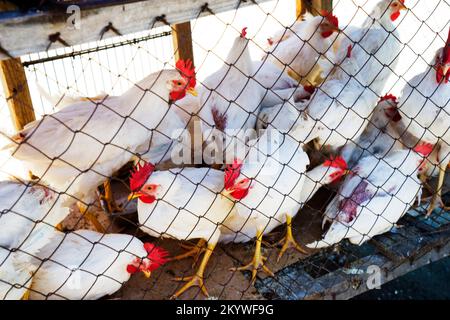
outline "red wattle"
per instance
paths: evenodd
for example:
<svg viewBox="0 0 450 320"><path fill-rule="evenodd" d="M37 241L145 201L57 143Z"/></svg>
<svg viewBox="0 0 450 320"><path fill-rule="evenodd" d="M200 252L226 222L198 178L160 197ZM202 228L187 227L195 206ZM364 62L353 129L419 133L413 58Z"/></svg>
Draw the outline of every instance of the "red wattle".
<svg viewBox="0 0 450 320"><path fill-rule="evenodd" d="M395 11L397 12L392 13L390 17L391 19L391 21L393 21L397 20L400 15L400 11Z"/></svg>
<svg viewBox="0 0 450 320"><path fill-rule="evenodd" d="M153 202L157 199L153 196L147 195L142 195L139 197L139 201L140 200L145 203L148 204L154 203Z"/></svg>
<svg viewBox="0 0 450 320"><path fill-rule="evenodd" d="M181 90L183 91L172 91L169 96L171 101L176 101L181 99L185 97L186 95L186 90Z"/></svg>
<svg viewBox="0 0 450 320"><path fill-rule="evenodd" d="M332 35L333 31L325 31L321 33L321 35L323 38L327 38Z"/></svg>
<svg viewBox="0 0 450 320"><path fill-rule="evenodd" d="M136 266L129 264L128 266L127 264L127 269L126 269L128 273L133 274L139 271L139 270Z"/></svg>

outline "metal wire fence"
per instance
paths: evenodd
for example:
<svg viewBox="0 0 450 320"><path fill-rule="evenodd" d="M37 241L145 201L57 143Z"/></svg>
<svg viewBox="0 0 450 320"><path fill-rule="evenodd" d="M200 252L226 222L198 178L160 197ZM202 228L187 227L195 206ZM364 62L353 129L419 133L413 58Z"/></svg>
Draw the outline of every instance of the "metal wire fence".
<svg viewBox="0 0 450 320"><path fill-rule="evenodd" d="M445 172L449 162L450 40L450 3L446 0L421 2L412 0L333 1L333 12L313 9L295 14L295 2L279 1L264 3L240 1L232 12L216 13L206 2L197 8L198 15L190 23L194 64L191 60L173 58L185 55L186 48L174 39L181 30L163 15L151 22L147 31L124 35L113 21L98 29L99 41L72 45L59 32L50 34L47 51L27 54L18 60L2 46L2 53L11 59L2 62L4 92L0 112L12 115L12 123L1 127L0 297L4 299L165 299L169 298L284 299L348 298L448 254L448 228L450 217L446 207L446 187ZM291 15L281 15L289 6ZM52 49L58 42L64 48ZM104 39L109 32L116 37Z"/></svg>

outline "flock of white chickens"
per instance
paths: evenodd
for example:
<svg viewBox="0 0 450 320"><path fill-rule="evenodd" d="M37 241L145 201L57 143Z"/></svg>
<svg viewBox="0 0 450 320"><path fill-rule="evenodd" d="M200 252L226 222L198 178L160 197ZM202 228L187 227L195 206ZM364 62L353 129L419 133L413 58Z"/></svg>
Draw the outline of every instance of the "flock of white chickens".
<svg viewBox="0 0 450 320"><path fill-rule="evenodd" d="M164 70L150 75L119 96L104 95L93 98L70 98L60 104L60 109L26 126L1 151L7 159L1 170L10 174L0 184L0 298L5 299L95 299L114 293L137 271L149 276L151 272L170 260L203 256L193 277L178 279L186 282L173 296L178 297L191 287L198 286L208 296L203 274L217 243L256 241L253 260L235 270L250 270L254 281L259 270L273 276L261 251L263 237L282 224L287 227L279 257L290 248L307 252L294 238L290 222L321 186L339 182L337 193L324 212L323 227L329 226L321 240L308 244L309 249L334 245L344 239L359 245L376 235L389 231L415 203L428 177L438 176L438 186L431 199L428 214L436 207L445 207L440 197L445 173L450 157L450 36L424 70L408 81L399 100L385 90L404 44L398 38L395 22L407 8L404 0L380 0L362 26L340 30L338 18L326 12L314 17L309 15L269 38L267 53L260 61L251 61L246 28L237 36L223 65L198 86L191 61L177 61L175 70ZM132 235L106 233L93 212L99 200L97 188L104 183L104 199L110 212L123 210L114 199L109 179L130 161L136 164L130 175L130 200L137 199L139 227L150 236L183 240L199 239L198 243L180 256L170 258L167 251L151 243L144 243ZM158 166L170 162L179 135L174 137L173 132L190 131L192 122L200 123L201 141L229 137L234 146L227 145L214 155L227 158L224 166L220 161L199 165ZM98 230L61 231L60 224L68 215L75 204ZM332 155L321 164L311 169L307 143ZM207 148L201 142L195 149ZM19 165L25 174L15 171Z"/></svg>

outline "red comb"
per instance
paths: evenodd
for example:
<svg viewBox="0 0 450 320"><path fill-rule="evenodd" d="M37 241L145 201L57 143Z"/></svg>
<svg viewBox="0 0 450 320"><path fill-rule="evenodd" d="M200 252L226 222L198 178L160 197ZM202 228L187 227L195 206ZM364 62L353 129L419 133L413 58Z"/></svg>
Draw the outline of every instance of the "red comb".
<svg viewBox="0 0 450 320"><path fill-rule="evenodd" d="M231 188L234 184L236 180L239 176L242 165L242 161L237 159L235 159L233 163L233 164L227 166L225 170L224 181L224 188L227 189Z"/></svg>
<svg viewBox="0 0 450 320"><path fill-rule="evenodd" d="M149 266L149 271L153 271L155 270L167 262L168 262L168 260L167 256L169 255L167 251L162 248L155 245L151 243L144 243L144 247L148 254L147 258L151 260L152 263L150 267Z"/></svg>
<svg viewBox="0 0 450 320"><path fill-rule="evenodd" d="M397 97L392 94L386 94L386 95L380 98L380 102L383 101L392 100L393 102L397 102Z"/></svg>
<svg viewBox="0 0 450 320"><path fill-rule="evenodd" d="M414 149L414 151L426 157L433 151L434 145L429 143L419 143Z"/></svg>
<svg viewBox="0 0 450 320"><path fill-rule="evenodd" d="M443 63L450 63L450 29L449 27L449 32L447 40L443 50Z"/></svg>
<svg viewBox="0 0 450 320"><path fill-rule="evenodd" d="M405 0L399 0L399 3L400 1L403 5L405 2Z"/></svg>
<svg viewBox="0 0 450 320"><path fill-rule="evenodd" d="M315 92L316 88L315 86L311 85L304 85L303 87L305 91L311 94L313 94Z"/></svg>
<svg viewBox="0 0 450 320"><path fill-rule="evenodd" d="M189 59L185 61L180 59L176 63L176 67L177 69L181 74L188 82L188 88L194 88L196 85L196 80L195 69L193 65L191 60Z"/></svg>
<svg viewBox="0 0 450 320"><path fill-rule="evenodd" d="M133 171L132 169L130 180L130 188L132 191L136 191L140 189L145 183L152 173L154 171L155 167L154 165L150 163L146 163L142 166L138 163L135 167Z"/></svg>
<svg viewBox="0 0 450 320"><path fill-rule="evenodd" d="M397 108L398 107L392 106L391 106L386 109L385 108L385 113L387 117L391 119L392 121L397 123L398 122L402 119L402 117Z"/></svg>
<svg viewBox="0 0 450 320"><path fill-rule="evenodd" d="M347 170L347 164L344 158L340 156L336 156L338 157L332 157L328 160L326 160L323 164L323 166L328 167L330 167L339 168L343 170Z"/></svg>
<svg viewBox="0 0 450 320"><path fill-rule="evenodd" d="M321 16L325 17L330 23L336 27L338 27L338 18L331 13L326 10L321 10L320 12Z"/></svg>
<svg viewBox="0 0 450 320"><path fill-rule="evenodd" d="M241 38L245 38L247 34L247 27L244 27L241 32L240 36Z"/></svg>

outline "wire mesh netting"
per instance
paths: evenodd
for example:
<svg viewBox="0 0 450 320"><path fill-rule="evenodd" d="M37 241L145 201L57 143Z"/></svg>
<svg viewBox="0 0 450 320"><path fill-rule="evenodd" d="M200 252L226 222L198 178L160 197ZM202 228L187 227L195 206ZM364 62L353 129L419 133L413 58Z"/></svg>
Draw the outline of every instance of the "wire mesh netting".
<svg viewBox="0 0 450 320"><path fill-rule="evenodd" d="M175 59L173 53L179 53L172 41L174 26L162 15L146 31L124 35L111 23L98 30L99 41L71 46L60 35L50 35L48 51L21 56L20 64L26 70L23 81L11 89L5 79L0 105L1 122L0 183L0 296L4 299L165 299L170 298L277 299L348 298L449 253L449 215L446 204L448 185L444 175L450 160L450 83L450 3L446 0L421 1L415 0L335 0L332 13L311 8L296 16L296 1L276 0L241 7L241 2L232 12L216 13L206 3L198 9L198 17L191 21L192 43L195 62ZM29 93L35 120L22 127L15 121L24 91ZM65 48L53 49L52 42L64 43ZM103 40L105 32L114 32L117 36Z"/></svg>

